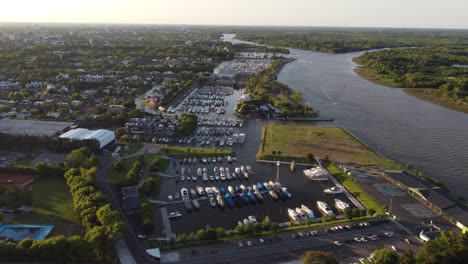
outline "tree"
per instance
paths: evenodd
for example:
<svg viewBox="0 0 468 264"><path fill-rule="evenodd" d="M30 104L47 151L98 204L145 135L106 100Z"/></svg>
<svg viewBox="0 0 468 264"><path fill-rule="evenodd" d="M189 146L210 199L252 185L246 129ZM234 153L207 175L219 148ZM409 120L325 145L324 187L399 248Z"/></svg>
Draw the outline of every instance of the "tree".
<svg viewBox="0 0 468 264"><path fill-rule="evenodd" d="M307 153L307 158L311 164L312 162L313 164L314 159L314 155L311 153Z"/></svg>
<svg viewBox="0 0 468 264"><path fill-rule="evenodd" d="M340 263L338 261L333 254L329 252L319 251L307 251L302 258L301 258L304 263L305 264L336 264Z"/></svg>
<svg viewBox="0 0 468 264"><path fill-rule="evenodd" d="M346 208L345 210L344 208L344 214L345 218L350 219L354 218L353 217L352 212L350 208Z"/></svg>
<svg viewBox="0 0 468 264"><path fill-rule="evenodd" d="M4 216L2 212L0 212L0 222L1 224L4 218Z"/></svg>
<svg viewBox="0 0 468 264"><path fill-rule="evenodd" d="M423 246L419 252L416 257L416 262L424 264L449 263L465 263L468 258L468 239L467 235L456 235L452 232L447 232L442 231L440 236L433 240L429 241Z"/></svg>
<svg viewBox="0 0 468 264"><path fill-rule="evenodd" d="M376 210L372 208L369 208L368 211L369 215L373 216L376 212Z"/></svg>
<svg viewBox="0 0 468 264"><path fill-rule="evenodd" d="M397 253L391 249L387 248L382 248L384 249L381 249L374 251L374 256L372 259L371 263L386 264L398 264L398 262L399 258Z"/></svg>
<svg viewBox="0 0 468 264"><path fill-rule="evenodd" d="M416 262L416 260L414 256L412 251L409 249L410 250L406 250L399 258L398 264L415 264Z"/></svg>
<svg viewBox="0 0 468 264"><path fill-rule="evenodd" d="M359 217L361 212L360 211L358 208L353 208L351 212L353 218Z"/></svg>
<svg viewBox="0 0 468 264"><path fill-rule="evenodd" d="M224 228L220 227L219 227L217 228L216 229L216 233L218 238L221 238L226 236L226 230Z"/></svg>

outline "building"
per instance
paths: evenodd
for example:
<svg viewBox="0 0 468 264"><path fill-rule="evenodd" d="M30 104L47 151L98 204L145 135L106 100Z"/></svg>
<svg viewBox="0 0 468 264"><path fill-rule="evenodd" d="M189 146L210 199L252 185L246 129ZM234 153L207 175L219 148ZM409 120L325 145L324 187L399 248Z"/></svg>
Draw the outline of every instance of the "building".
<svg viewBox="0 0 468 264"><path fill-rule="evenodd" d="M384 179L385 178L418 200L426 205L436 213L461 229L465 232L467 231L468 223L468 210L456 200L449 196L447 192L439 187L430 186L429 183L422 181L403 171L388 171L383 174Z"/></svg>
<svg viewBox="0 0 468 264"><path fill-rule="evenodd" d="M99 146L101 150L115 143L115 132L108 130L101 129L97 130L90 130L82 128L76 128L78 129L73 129L59 136L61 138L71 139L76 140L80 140L95 139L99 142Z"/></svg>
<svg viewBox="0 0 468 264"><path fill-rule="evenodd" d="M0 133L3 133L13 135L18 135L41 136L47 136L51 137L59 134L63 131L72 126L74 124L71 122L41 121L37 120L28 120L6 119L2 119L0 122Z"/></svg>
<svg viewBox="0 0 468 264"><path fill-rule="evenodd" d="M132 186L128 187L125 187L121 189L122 197L122 203L126 213L128 214L132 214L136 213L141 206L138 190L136 186Z"/></svg>

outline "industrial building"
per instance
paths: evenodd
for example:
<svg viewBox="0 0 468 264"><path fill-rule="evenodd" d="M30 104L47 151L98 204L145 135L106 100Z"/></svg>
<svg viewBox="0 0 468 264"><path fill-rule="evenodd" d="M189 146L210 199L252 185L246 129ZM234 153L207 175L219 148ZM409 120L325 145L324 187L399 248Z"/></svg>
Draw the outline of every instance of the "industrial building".
<svg viewBox="0 0 468 264"><path fill-rule="evenodd" d="M60 138L64 138L68 139L77 140L96 139L99 143L100 150L101 149L103 149L110 145L114 144L115 142L115 132L108 130L101 129L97 130L90 130L82 128L76 128L78 129L73 129L59 136Z"/></svg>
<svg viewBox="0 0 468 264"><path fill-rule="evenodd" d="M59 133L72 126L74 124L71 122L43 121L37 120L22 120L4 119L0 119L0 133L3 133L13 135L43 136L48 136L50 137L58 135Z"/></svg>

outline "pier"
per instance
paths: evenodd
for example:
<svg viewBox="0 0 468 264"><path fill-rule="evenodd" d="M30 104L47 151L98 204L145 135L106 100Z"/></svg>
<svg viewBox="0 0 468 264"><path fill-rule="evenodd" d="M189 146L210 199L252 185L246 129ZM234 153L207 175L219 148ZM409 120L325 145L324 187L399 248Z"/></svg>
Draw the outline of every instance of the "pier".
<svg viewBox="0 0 468 264"><path fill-rule="evenodd" d="M285 118L273 118L277 120L290 121L296 121L313 122L331 122L335 120L334 118L330 117L292 117L289 117Z"/></svg>
<svg viewBox="0 0 468 264"><path fill-rule="evenodd" d="M277 164L278 161L264 160L257 159L256 162L261 163L270 163ZM299 163L295 162L296 166L298 165L305 166L315 166L316 164ZM288 166L292 163L290 162L280 161L279 160L280 164L284 165L288 165Z"/></svg>

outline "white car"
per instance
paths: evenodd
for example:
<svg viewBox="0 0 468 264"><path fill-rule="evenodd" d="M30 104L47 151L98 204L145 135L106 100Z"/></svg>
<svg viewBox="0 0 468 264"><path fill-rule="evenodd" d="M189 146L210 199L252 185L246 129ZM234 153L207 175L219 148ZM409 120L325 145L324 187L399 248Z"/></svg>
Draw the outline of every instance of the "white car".
<svg viewBox="0 0 468 264"><path fill-rule="evenodd" d="M393 236L393 232L385 232L384 234L389 237L392 237Z"/></svg>
<svg viewBox="0 0 468 264"><path fill-rule="evenodd" d="M146 236L142 234L138 234L137 237L140 239L145 239L146 237Z"/></svg>
<svg viewBox="0 0 468 264"><path fill-rule="evenodd" d="M361 239L357 237L355 237L352 239L356 242L360 243L361 241Z"/></svg>
<svg viewBox="0 0 468 264"><path fill-rule="evenodd" d="M395 251L397 251L396 247L393 245L391 245L391 249Z"/></svg>
<svg viewBox="0 0 468 264"><path fill-rule="evenodd" d="M264 243L264 239L262 238L260 238L259 241L260 243Z"/></svg>
<svg viewBox="0 0 468 264"><path fill-rule="evenodd" d="M173 196L172 195L168 195L168 200L171 201L173 200Z"/></svg>
<svg viewBox="0 0 468 264"><path fill-rule="evenodd" d="M341 246L343 244L338 241L334 241L333 243L338 246Z"/></svg>
<svg viewBox="0 0 468 264"><path fill-rule="evenodd" d="M365 237L361 237L360 241L361 240L363 242L368 242L368 241Z"/></svg>
<svg viewBox="0 0 468 264"><path fill-rule="evenodd" d="M248 246L252 246L253 245L251 241L247 241L247 244Z"/></svg>
<svg viewBox="0 0 468 264"><path fill-rule="evenodd" d="M238 246L241 247L245 246L244 245L242 242L238 242Z"/></svg>

